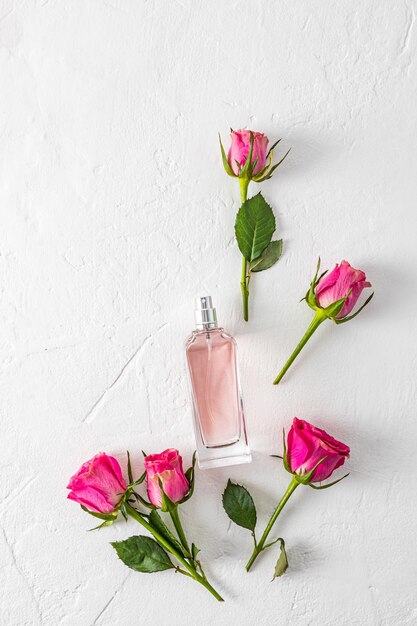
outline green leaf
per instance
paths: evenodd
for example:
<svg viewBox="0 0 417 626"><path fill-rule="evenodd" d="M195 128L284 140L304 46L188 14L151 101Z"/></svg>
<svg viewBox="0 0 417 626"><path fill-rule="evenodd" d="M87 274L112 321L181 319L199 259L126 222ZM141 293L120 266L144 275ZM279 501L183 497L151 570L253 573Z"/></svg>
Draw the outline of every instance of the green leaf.
<svg viewBox="0 0 417 626"><path fill-rule="evenodd" d="M261 193L259 193L243 203L237 214L235 226L235 232L239 248L242 254L249 263L258 258L269 244L276 227L275 218L272 209L263 197Z"/></svg>
<svg viewBox="0 0 417 626"><path fill-rule="evenodd" d="M130 568L136 571L147 573L151 573L166 570L174 567L168 555L162 547L154 539L144 536L133 536L124 541L114 542L110 543L116 551L120 559Z"/></svg>
<svg viewBox="0 0 417 626"><path fill-rule="evenodd" d="M271 241L269 245L265 248L260 257L251 262L250 267L251 271L256 272L262 271L267 269L273 266L279 259L282 253L282 239L279 240Z"/></svg>
<svg viewBox="0 0 417 626"><path fill-rule="evenodd" d="M256 509L252 498L246 488L240 485L233 483L229 480L223 495L223 506L230 519L235 523L240 526L248 529L254 531L257 519Z"/></svg>
<svg viewBox="0 0 417 626"><path fill-rule="evenodd" d="M185 556L183 548L170 530L165 524L161 517L156 510L152 510L148 516L149 522L154 529L161 535L181 554Z"/></svg>
<svg viewBox="0 0 417 626"><path fill-rule="evenodd" d="M283 575L288 568L288 562L285 547L285 542L281 537L279 539L281 546L280 554L274 570L274 575L272 580Z"/></svg>

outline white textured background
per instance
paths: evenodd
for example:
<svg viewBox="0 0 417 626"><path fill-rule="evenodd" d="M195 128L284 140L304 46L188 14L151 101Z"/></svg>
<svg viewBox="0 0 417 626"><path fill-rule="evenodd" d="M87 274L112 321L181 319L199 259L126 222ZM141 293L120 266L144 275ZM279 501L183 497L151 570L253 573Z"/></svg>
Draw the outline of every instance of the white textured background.
<svg viewBox="0 0 417 626"><path fill-rule="evenodd" d="M1 437L0 593L2 626L75 626L142 624L203 625L397 626L417 624L416 485L415 481L417 332L416 173L416 2L310 1L251 2L153 1L2 1L0 5L0 99ZM222 322L238 339L248 424L254 456L252 465L197 473L196 496L182 508L185 528L198 544L211 579L228 600L220 606L194 582L170 572L150 575L131 572L118 561L108 542L137 532L136 524L122 522L96 533L86 533L93 520L66 499L66 481L82 462L101 449L119 456L129 447L140 469L140 449L159 451L170 445L180 448L188 466L193 446L182 342L193 326L193 296L211 292ZM269 454L281 451L281 430L295 415L315 422L351 445L350 478L324 493L300 487L276 530L286 538L291 568L283 578L270 583L276 552L265 553L249 576L242 568L252 547L249 533L229 524L221 505L221 494L229 475L247 485L254 495L262 527L290 477ZM275 209L285 252L276 267L253 278L250 322L242 322L239 286L240 258L232 233L238 202L238 184L224 174L219 157L217 131L227 140L228 126L258 129L293 149L286 163L261 189ZM338 327L326 322L278 389L270 383L311 319L311 311L300 300L307 288L320 253L325 268L344 258L367 272L377 294L370 305L354 322Z"/></svg>

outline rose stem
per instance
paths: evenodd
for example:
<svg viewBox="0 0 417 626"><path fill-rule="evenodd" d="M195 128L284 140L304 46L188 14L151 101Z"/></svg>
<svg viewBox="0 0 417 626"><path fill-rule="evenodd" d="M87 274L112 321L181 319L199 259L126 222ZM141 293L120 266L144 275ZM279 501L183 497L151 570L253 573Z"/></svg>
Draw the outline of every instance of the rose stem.
<svg viewBox="0 0 417 626"><path fill-rule="evenodd" d="M169 511L176 530L181 543L185 549L188 554L192 557L192 555L181 523L178 511L178 506Z"/></svg>
<svg viewBox="0 0 417 626"><path fill-rule="evenodd" d="M249 571L255 560L259 554L264 548L265 542L275 522L283 508L286 503L299 484L299 483L294 476L287 489L276 508L261 538L255 547L253 552L246 566L246 570Z"/></svg>
<svg viewBox="0 0 417 626"><path fill-rule="evenodd" d="M155 538L162 545L171 553L172 553L187 571L192 578L201 584L219 601L223 601L223 599L204 577L198 574L194 567L186 561L178 551L157 531L130 505L126 502L126 512L148 530Z"/></svg>
<svg viewBox="0 0 417 626"><path fill-rule="evenodd" d="M248 322L248 304L249 292L247 278L247 263L246 258L242 255L242 264L241 283L240 281L243 303L243 308L244 320ZM247 194L249 182L249 178L239 178L240 192L241 199L242 205L247 199Z"/></svg>
<svg viewBox="0 0 417 626"><path fill-rule="evenodd" d="M327 318L322 309L317 310L313 319L305 333L292 354L285 364L280 372L273 382L274 385L277 385L281 380L291 365L307 342L323 321Z"/></svg>

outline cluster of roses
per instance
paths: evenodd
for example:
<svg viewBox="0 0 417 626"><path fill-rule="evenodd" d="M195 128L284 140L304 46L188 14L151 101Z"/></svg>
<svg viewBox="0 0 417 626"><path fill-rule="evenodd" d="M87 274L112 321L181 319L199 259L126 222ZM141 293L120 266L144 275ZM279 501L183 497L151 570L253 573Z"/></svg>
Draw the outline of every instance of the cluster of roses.
<svg viewBox="0 0 417 626"><path fill-rule="evenodd" d="M177 450L170 449L144 458L145 471L137 480L133 478L129 454L127 460L128 483L124 480L120 466L116 459L101 452L82 466L69 482L69 498L81 504L83 509L101 521L99 527L112 525L120 513L126 520L131 517L144 527L152 537L139 535L112 544L121 560L133 570L147 573L170 569L192 578L202 585L218 600L223 600L207 579L198 556L199 550L194 543L189 544L180 520L178 506L191 498L194 487L194 455L192 465L185 473L182 467L182 460ZM325 489L345 478L348 474L328 484L318 486L349 458L350 448L308 422L294 418L291 429L283 439L283 466L293 477L260 538L256 538L257 513L252 497L243 486L228 481L223 496L223 506L231 521L251 531L255 547L245 569L249 570L260 553L280 541L280 552L273 577L282 576L288 565L284 539L280 537L268 543L267 539L280 513L291 495L300 484L316 489ZM272 210L260 193L251 198L246 198L250 181L259 183L268 180L287 155L273 166L273 150L277 143L267 152L268 138L263 134L250 131L232 131L232 142L227 157L220 140L223 162L226 172L239 180L242 203L237 215L235 229L236 237L242 256L241 285L244 319L248 320L249 285L252 273L266 270L279 260L282 249L282 240L271 241L276 225ZM320 264L319 260L316 273L304 298L309 307L314 310L314 317L303 337L274 381L277 385L311 336L326 318L340 325L352 319L371 301L373 293L356 312L352 312L363 290L371 286L363 271L355 269L346 261L337 264L332 271L319 274ZM140 492L140 486L146 479L148 500ZM168 527L160 512L170 515L172 524Z"/></svg>
<svg viewBox="0 0 417 626"><path fill-rule="evenodd" d="M181 457L176 449L168 449L161 453L145 456L144 461L145 470L138 480L133 479L129 453L127 462L128 484L124 479L120 465L115 458L102 452L84 464L70 480L68 498L79 503L84 510L101 521L97 528L113 524L120 513L126 520L130 517L143 526L152 536L134 535L126 540L112 543L120 559L133 570L149 573L170 569L190 577L202 585L219 601L223 600L207 579L200 561L197 557L199 550L194 543L189 544L180 520L178 507L192 496L194 486L194 457L192 466L184 473ZM335 469L341 466L349 455L349 447L335 440L325 432L302 420L295 418L284 443L283 462L285 469L293 475L287 490L278 505L259 541L255 537L256 511L252 498L245 488L229 481L223 495L223 505L227 514L237 524L252 531L254 542L254 549L246 567L248 571L259 554L277 541L281 541L281 551L275 571L275 577L280 575L288 568L284 541L280 538L268 544L266 540L281 510L298 485L306 485L316 489L322 489L331 486L335 482L320 487L315 484L329 478ZM148 500L137 489L146 479ZM170 529L159 512L163 511L169 515L173 523Z"/></svg>

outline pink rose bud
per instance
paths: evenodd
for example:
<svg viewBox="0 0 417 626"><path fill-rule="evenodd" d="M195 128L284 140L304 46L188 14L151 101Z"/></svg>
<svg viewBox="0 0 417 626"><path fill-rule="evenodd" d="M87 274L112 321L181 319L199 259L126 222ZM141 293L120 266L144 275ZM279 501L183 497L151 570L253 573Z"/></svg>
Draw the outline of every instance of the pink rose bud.
<svg viewBox="0 0 417 626"><path fill-rule="evenodd" d="M118 506L125 493L127 487L122 475L120 465L116 459L104 453L99 453L90 460L84 463L75 475L71 478L67 488L71 490L67 497L75 501L84 506L91 511L99 513L106 514L113 512Z"/></svg>
<svg viewBox="0 0 417 626"><path fill-rule="evenodd" d="M148 495L151 502L156 507L161 508L162 504L162 496L159 481L160 479L165 494L169 497L172 502L179 502L188 494L190 487L189 483L183 471L182 464L182 459L177 449L168 449L161 453L150 455L145 457L144 462L146 473Z"/></svg>
<svg viewBox="0 0 417 626"><path fill-rule="evenodd" d="M326 308L335 302L347 296L348 296L341 311L335 317L339 319L346 317L353 309L363 289L372 285L366 280L366 276L363 271L355 269L346 261L342 261L340 265L336 264L335 268L320 279L315 289L316 302L322 308Z"/></svg>
<svg viewBox="0 0 417 626"><path fill-rule="evenodd" d="M251 176L255 176L265 168L267 155L267 149L269 141L267 136L258 132L247 130L231 131L231 145L228 154L227 160L235 175L238 176L240 171L246 163L250 149L250 138L252 132L254 139L253 146L253 150L251 162L253 165L256 162Z"/></svg>
<svg viewBox="0 0 417 626"><path fill-rule="evenodd" d="M346 458L348 458L350 453L350 448L346 445L336 440L324 431L303 420L299 420L296 416L287 437L287 442L286 459L291 472L301 476L309 473L317 464L322 458L327 457L323 462L319 464L313 473L310 482L320 482L330 477L334 470L344 464Z"/></svg>

